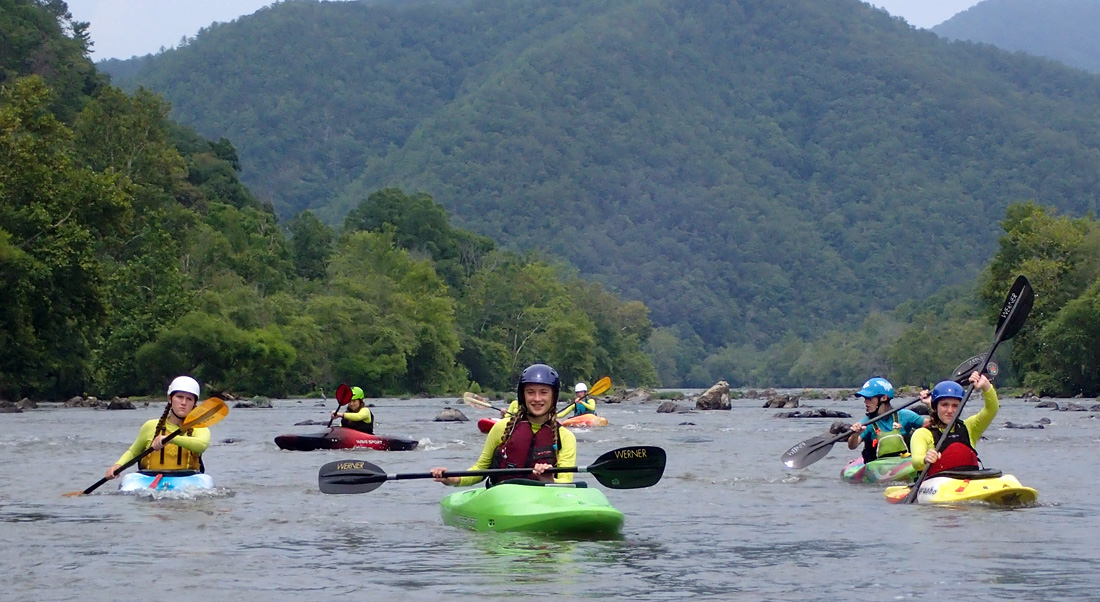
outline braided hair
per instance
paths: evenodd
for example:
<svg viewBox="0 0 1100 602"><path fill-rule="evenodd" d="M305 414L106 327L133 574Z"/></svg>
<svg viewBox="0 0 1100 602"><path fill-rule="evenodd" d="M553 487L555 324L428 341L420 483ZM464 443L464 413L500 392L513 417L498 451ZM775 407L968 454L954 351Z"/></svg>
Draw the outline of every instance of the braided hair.
<svg viewBox="0 0 1100 602"><path fill-rule="evenodd" d="M518 404L518 410L516 414L509 414L506 423L503 436L499 448L504 448L510 440L516 427L520 422L529 421L529 415L526 404ZM542 425L553 429L554 438L553 447L555 451L555 460L556 462L557 452L561 448L560 439L560 425L558 421L554 406L551 406L548 420Z"/></svg>
<svg viewBox="0 0 1100 602"><path fill-rule="evenodd" d="M170 398L160 418L159 419L154 432L154 438L159 435L163 434L167 434L166 423L167 418L172 408L172 402ZM165 461L165 447L162 447L160 451L160 461L163 465ZM180 434L183 436L191 436L193 432L193 428L191 428Z"/></svg>

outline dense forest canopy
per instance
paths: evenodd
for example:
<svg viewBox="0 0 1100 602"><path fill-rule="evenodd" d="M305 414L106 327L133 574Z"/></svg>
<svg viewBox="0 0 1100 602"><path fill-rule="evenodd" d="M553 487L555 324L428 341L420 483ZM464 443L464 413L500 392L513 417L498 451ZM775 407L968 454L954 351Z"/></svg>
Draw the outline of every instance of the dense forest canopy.
<svg viewBox="0 0 1100 602"><path fill-rule="evenodd" d="M230 24L211 26L182 48L148 58L128 73L109 65L124 88L146 85L172 100L175 117L212 137L227 135L239 150L245 179L284 216L308 208L333 225L374 191L389 187L429 194L455 216L456 224L520 250L535 250L563 258L626 298L644 301L665 342L692 359L665 363L664 383L707 384L696 368L709 357L718 366L733 348L742 358L794 340L805 343L834 328L855 329L866 316L927 296L949 284L972 282L997 246L997 221L1013 202L1034 201L1073 216L1097 210L1100 197L1100 81L1077 71L985 46L948 42L858 1L674 0L496 0L386 8L355 3L284 2Z"/></svg>
<svg viewBox="0 0 1100 602"><path fill-rule="evenodd" d="M538 360L554 364L568 381L609 375L620 382L655 384L657 376L642 348L652 329L647 309L638 301L622 301L599 284L582 281L566 266L499 249L491 239L453 227L444 209L429 196L388 188L366 195L336 231L305 211L281 226L270 204L261 202L238 180L241 158L229 139L208 140L168 118L169 103L143 88L129 94L109 85L89 61L85 24L73 22L63 1L1 0L0 37L4 46L0 104L0 282L5 298L0 307L0 397L162 393L166 381L180 373L193 374L211 390L286 396L339 382L355 383L371 394L460 393L470 386L507 390L523 367Z"/></svg>
<svg viewBox="0 0 1100 602"><path fill-rule="evenodd" d="M1100 0L985 0L932 28L933 32L950 39L987 43L1009 51L1019 51L1056 60L1068 65L1100 74Z"/></svg>

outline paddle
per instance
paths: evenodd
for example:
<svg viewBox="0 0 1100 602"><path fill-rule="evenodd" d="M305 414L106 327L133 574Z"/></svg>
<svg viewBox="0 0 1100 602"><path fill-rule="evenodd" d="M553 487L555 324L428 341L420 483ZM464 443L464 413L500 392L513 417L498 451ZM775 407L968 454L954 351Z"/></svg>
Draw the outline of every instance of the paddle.
<svg viewBox="0 0 1100 602"><path fill-rule="evenodd" d="M548 469L545 474L585 472L592 474L600 484L613 489L632 489L652 486L660 480L666 464L666 453L661 447L638 446L613 450L602 455L592 464L584 467L565 467ZM318 478L320 491L327 494L350 494L365 493L375 490L388 480L427 479L435 478L430 472L422 473L387 474L378 466L362 460L345 460L327 463L320 468ZM530 468L503 468L449 472L443 474L453 477L507 475L523 475L530 472Z"/></svg>
<svg viewBox="0 0 1100 602"><path fill-rule="evenodd" d="M336 398L338 402L338 409L351 401L352 392L348 385L341 383L336 390ZM330 420L325 428L331 428L335 416L330 416Z"/></svg>
<svg viewBox="0 0 1100 602"><path fill-rule="evenodd" d="M495 407L484 397L471 392L465 392L462 400L469 406L484 409L491 409L500 412L506 411L504 409Z"/></svg>
<svg viewBox="0 0 1100 602"><path fill-rule="evenodd" d="M228 408L221 398L212 397L195 407L187 416L179 429L163 439L165 445L178 435L192 428L208 427L222 420L228 413ZM91 493L109 480L105 476L83 491L77 491L64 494L66 496L86 495ZM147 455L154 451L153 447L149 447L139 455L124 464L117 470L116 475L138 462Z"/></svg>
<svg viewBox="0 0 1100 602"><path fill-rule="evenodd" d="M1025 276L1020 275L1011 287L1001 311L993 342L988 351L981 357L981 367L978 372L984 372L995 350L1000 343L1013 337L1021 328L1026 320L1034 302L1034 295L1031 285ZM904 503L909 504L915 503L921 485L926 478L932 464L927 464L914 482ZM951 433L963 412L964 407L975 387L970 384L953 417L942 433ZM949 437L941 436L935 448L936 452L942 452Z"/></svg>
<svg viewBox="0 0 1100 602"><path fill-rule="evenodd" d="M818 461L827 455L835 443L848 438L852 434L851 430L838 435L824 434L801 442L791 448L781 455L782 462L789 468L804 468ZM974 356L966 360L955 369L953 378L958 378L959 373L968 375L977 368L984 360L984 356ZM921 401L916 399L886 413L861 423L866 425L892 415Z"/></svg>

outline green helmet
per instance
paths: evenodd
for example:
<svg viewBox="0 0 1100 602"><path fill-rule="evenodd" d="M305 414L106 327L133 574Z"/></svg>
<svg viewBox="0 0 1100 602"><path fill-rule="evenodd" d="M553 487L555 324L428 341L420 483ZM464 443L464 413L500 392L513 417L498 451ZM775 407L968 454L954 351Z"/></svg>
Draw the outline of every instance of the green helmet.
<svg viewBox="0 0 1100 602"><path fill-rule="evenodd" d="M356 386L351 388L352 394L351 400L360 400L364 399L365 395L363 390L359 387Z"/></svg>

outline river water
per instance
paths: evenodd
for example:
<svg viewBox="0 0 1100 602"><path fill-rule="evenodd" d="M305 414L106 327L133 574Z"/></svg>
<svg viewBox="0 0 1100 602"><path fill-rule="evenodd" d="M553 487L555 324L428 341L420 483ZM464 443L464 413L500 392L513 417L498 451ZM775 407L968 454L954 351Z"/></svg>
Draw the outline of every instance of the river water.
<svg viewBox="0 0 1100 602"><path fill-rule="evenodd" d="M648 489L603 491L627 517L621 538L593 541L470 532L442 524L438 501L453 490L427 480L390 481L368 494L335 496L318 492L316 474L322 463L345 458L367 459L389 472L423 472L436 465L463 470L475 461L484 439L473 422L486 413L462 406L471 423L436 423L431 419L454 399L386 400L374 400L379 433L419 438L421 448L411 452L346 451L291 452L278 450L272 439L282 433L319 431L322 427L292 426L300 420L328 418L316 400L279 400L273 409L235 409L211 430L214 444L203 457L219 488L210 496L122 495L111 482L89 496L62 497L95 482L131 442L143 420L160 416L161 403L134 411L47 408L0 416L0 564L5 568L0 601L170 599L199 595L205 600L317 600L357 594L375 599L422 601L532 598L553 594L563 599L670 600L1094 600L1100 590L1100 514L1094 470L1087 467L1100 441L1100 421L1090 412L1056 412L1008 398L979 448L986 465L1004 470L1040 491L1040 506L1025 508L895 506L885 502L879 486L846 484L837 474L856 453L837 443L828 457L802 471L787 471L778 457L796 442L823 433L831 419L778 419L757 400L735 400L733 411L657 415L654 405L601 405L609 427L576 431L580 466L611 449L638 443L666 448L669 462L662 482ZM1034 423L1043 416L1053 420L1044 430L1004 429L1004 422ZM806 403L856 413L863 405L851 400Z"/></svg>

